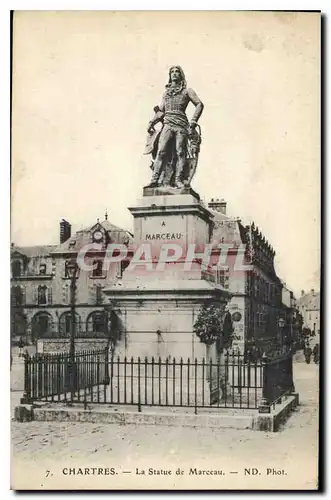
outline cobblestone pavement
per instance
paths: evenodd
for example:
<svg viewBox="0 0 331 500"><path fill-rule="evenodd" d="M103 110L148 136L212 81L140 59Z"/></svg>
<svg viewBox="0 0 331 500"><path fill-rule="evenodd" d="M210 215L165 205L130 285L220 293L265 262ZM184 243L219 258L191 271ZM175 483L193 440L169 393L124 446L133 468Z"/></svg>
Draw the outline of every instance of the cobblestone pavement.
<svg viewBox="0 0 331 500"><path fill-rule="evenodd" d="M267 433L256 431L228 429L184 428L130 425L126 426L78 423L40 422L20 423L12 420L12 447L13 461L16 471L34 463L44 475L49 468L62 481L70 479L78 481L79 477L63 473L63 468L91 467L97 465L101 467L116 467L116 481L100 487L129 488L162 487L153 475L149 483L143 484L143 480L136 472L136 467L170 467L173 471L178 467L184 467L186 476L190 468L221 468L226 472L222 480L211 475L207 486L193 474L189 484L183 480L179 487L212 488L262 488L273 489L285 487L305 489L315 489L317 484L318 408L318 366L297 362L294 366L296 388L300 395L300 405L279 433ZM85 474L77 487L98 487ZM260 472L254 477L244 473L244 468L257 468ZM162 478L162 483L167 488L176 486L170 478ZM60 487L58 482L49 488ZM40 487L46 487L41 479ZM275 470L267 474L266 469Z"/></svg>

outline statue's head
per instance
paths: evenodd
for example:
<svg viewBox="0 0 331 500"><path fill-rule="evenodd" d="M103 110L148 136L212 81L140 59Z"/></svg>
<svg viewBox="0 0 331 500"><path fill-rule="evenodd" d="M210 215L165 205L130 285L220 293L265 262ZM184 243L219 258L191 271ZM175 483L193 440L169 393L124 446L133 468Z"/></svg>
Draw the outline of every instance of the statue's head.
<svg viewBox="0 0 331 500"><path fill-rule="evenodd" d="M185 75L183 69L179 66L172 66L169 70L169 77L167 87L171 85L172 83L176 83L181 84L182 88L186 87L186 82Z"/></svg>

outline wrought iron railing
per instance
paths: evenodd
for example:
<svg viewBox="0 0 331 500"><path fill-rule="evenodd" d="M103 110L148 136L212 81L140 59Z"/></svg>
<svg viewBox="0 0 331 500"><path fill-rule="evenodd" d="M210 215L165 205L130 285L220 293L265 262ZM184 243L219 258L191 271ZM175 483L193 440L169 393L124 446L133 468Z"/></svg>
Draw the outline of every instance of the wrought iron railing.
<svg viewBox="0 0 331 500"><path fill-rule="evenodd" d="M73 355L73 359L68 353L54 354L38 354L31 356L25 354L24 379L24 394L21 402L28 403L35 401L65 401L75 399L77 394L87 395L91 388L109 384L108 367L108 350L102 349L103 350L81 351Z"/></svg>
<svg viewBox="0 0 331 500"><path fill-rule="evenodd" d="M25 359L25 385L24 402L40 401L82 403L86 406L90 404L131 405L137 406L139 411L144 407L152 406L194 408L195 412L200 408L223 408L258 409L262 412L269 412L282 397L294 391L292 364L292 355L288 353L277 353L272 357L252 361L238 352L227 351L216 360L193 359L129 358L114 357L108 349L97 351L83 351L75 354L74 363L68 354L39 354ZM72 377L74 372L74 384Z"/></svg>

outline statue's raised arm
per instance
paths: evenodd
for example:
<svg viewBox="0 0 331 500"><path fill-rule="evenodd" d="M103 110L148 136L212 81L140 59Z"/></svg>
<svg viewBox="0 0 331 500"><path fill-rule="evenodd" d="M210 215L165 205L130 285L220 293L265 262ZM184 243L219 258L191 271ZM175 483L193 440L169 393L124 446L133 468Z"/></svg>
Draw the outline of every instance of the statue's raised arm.
<svg viewBox="0 0 331 500"><path fill-rule="evenodd" d="M162 100L161 105L154 108L155 113L148 125L148 142L145 153L151 153L153 158L153 175L149 187L153 188L158 186L180 188L189 186L196 170L201 140L201 132L198 122L204 107L202 102L193 89L187 87L185 76L181 66L172 66L169 71L169 79ZM186 109L190 101L196 108L190 123L186 115ZM155 130L155 125L160 122L162 126L160 130Z"/></svg>

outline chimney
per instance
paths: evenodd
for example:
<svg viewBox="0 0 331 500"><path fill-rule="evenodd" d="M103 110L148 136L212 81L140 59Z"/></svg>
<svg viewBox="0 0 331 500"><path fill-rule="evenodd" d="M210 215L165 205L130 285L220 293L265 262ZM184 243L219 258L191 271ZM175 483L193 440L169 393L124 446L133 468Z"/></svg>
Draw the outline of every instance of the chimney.
<svg viewBox="0 0 331 500"><path fill-rule="evenodd" d="M71 236L71 224L67 221L63 219L62 219L60 223L60 244L61 244L68 240Z"/></svg>
<svg viewBox="0 0 331 500"><path fill-rule="evenodd" d="M305 293L305 291L303 290L301 290L301 295L302 297Z"/></svg>
<svg viewBox="0 0 331 500"><path fill-rule="evenodd" d="M311 295L314 296L315 296L315 290L313 289L311 289Z"/></svg>
<svg viewBox="0 0 331 500"><path fill-rule="evenodd" d="M225 200L223 199L216 199L212 198L210 202L208 204L208 208L216 212L222 213L222 214L226 215L226 206L227 204Z"/></svg>

